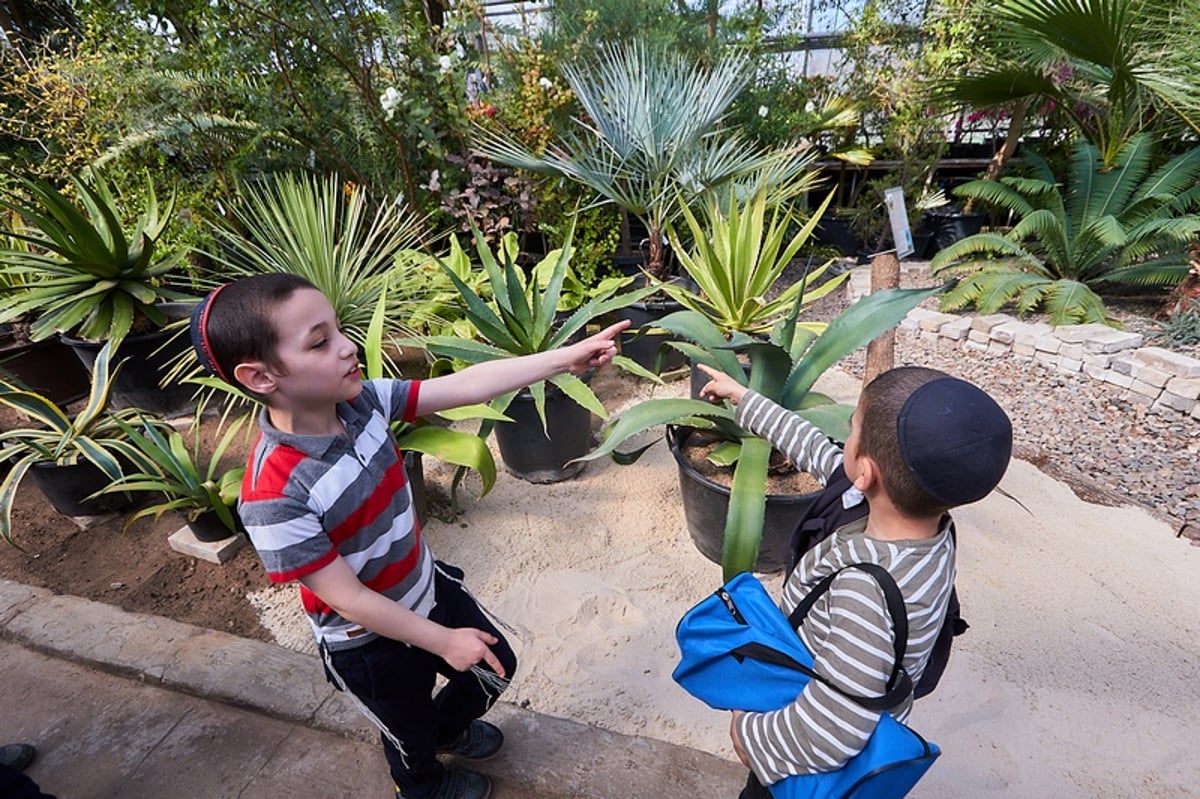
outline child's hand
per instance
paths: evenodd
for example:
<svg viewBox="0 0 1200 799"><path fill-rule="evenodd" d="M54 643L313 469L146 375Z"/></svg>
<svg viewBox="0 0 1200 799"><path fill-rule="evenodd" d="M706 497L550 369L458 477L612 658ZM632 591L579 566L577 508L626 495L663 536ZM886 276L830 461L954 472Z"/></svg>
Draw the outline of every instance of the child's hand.
<svg viewBox="0 0 1200 799"><path fill-rule="evenodd" d="M623 320L576 344L565 347L563 351L569 359L567 369L572 374L580 374L592 368L598 368L609 363L617 353L617 347L614 339L623 330L630 326L631 320Z"/></svg>
<svg viewBox="0 0 1200 799"><path fill-rule="evenodd" d="M473 628L448 628L444 651L437 653L452 667L458 671L466 671L481 661L485 661L500 678L505 676L504 668L489 646L497 643L496 637L484 631Z"/></svg>
<svg viewBox="0 0 1200 799"><path fill-rule="evenodd" d="M739 759L745 767L751 768L750 761L738 733L738 722L745 712L736 710L731 712L731 721L730 734L734 750Z"/></svg>
<svg viewBox="0 0 1200 799"><path fill-rule="evenodd" d="M728 375L711 368L702 364L696 364L697 368L709 377L710 381L703 386L700 391L700 398L716 402L726 398L736 405L745 395L747 388Z"/></svg>

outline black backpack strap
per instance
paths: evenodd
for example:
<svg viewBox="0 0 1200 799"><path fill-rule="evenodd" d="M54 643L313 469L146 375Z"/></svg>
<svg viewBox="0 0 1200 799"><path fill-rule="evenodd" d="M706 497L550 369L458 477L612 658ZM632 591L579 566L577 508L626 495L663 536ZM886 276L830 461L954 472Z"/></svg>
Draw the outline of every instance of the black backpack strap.
<svg viewBox="0 0 1200 799"><path fill-rule="evenodd" d="M913 692L913 684L903 665L908 639L908 619L903 597L891 574L879 564L862 562L848 565L826 576L812 589L789 615L789 622L794 629L798 629L817 600L830 589L835 578L846 568L857 568L867 572L877 581L883 591L888 612L892 620L894 632L894 663L885 694L879 697L862 697L848 693L824 677L810 670L810 675L867 709L874 710L885 710L898 706Z"/></svg>

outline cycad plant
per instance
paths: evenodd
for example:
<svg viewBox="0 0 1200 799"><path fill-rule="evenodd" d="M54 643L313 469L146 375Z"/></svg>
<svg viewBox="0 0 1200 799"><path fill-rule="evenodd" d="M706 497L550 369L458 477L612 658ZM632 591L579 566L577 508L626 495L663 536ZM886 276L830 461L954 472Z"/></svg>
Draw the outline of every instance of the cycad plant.
<svg viewBox="0 0 1200 799"><path fill-rule="evenodd" d="M708 68L676 53L634 42L603 47L595 61L563 66L562 73L587 115L539 154L533 153L516 140L479 127L475 149L484 156L507 165L578 181L601 197L643 221L648 231L646 270L658 280L666 276L664 237L667 224L678 216L680 207L706 190L746 176L763 175L793 195L812 185L816 178L807 168L815 156L810 148L802 145L766 152L734 131L719 129L734 99L752 77L751 66L745 54L727 54Z"/></svg>
<svg viewBox="0 0 1200 799"><path fill-rule="evenodd" d="M956 195L977 199L1013 213L1018 220L1008 233L979 233L938 252L932 263L933 272L965 273L959 283L943 297L943 306L950 309L973 305L982 313L993 313L1011 301L1021 313L1044 310L1054 325L1110 321L1100 291L1121 286L1170 286L1184 279L1189 269L1187 246L1200 232L1200 216L1191 212L1200 198L1200 148L1185 152L1152 171L1153 141L1148 134L1138 134L1119 151L1111 168L1106 168L1099 147L1085 140L1076 143L1066 184L1059 183L1044 160L1031 152L1027 157L1033 176L973 181L956 189Z"/></svg>

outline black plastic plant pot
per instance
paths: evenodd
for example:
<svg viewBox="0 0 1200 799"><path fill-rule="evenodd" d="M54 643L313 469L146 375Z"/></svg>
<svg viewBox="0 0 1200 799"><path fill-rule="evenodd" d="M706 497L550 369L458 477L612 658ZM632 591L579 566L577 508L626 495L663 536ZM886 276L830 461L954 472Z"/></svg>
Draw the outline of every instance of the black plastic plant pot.
<svg viewBox="0 0 1200 799"><path fill-rule="evenodd" d="M967 214L951 210L933 209L926 212L925 227L933 233L932 249L927 248L930 257L937 252L948 247L958 241L980 232L987 217L987 213L979 212Z"/></svg>
<svg viewBox="0 0 1200 799"><path fill-rule="evenodd" d="M683 367L687 362L686 356L672 348L664 346L665 342L675 339L671 334L664 333L644 332L655 327L656 323L665 316L683 309L683 305L672 300L636 302L613 312L618 320L631 320L631 326L619 336L619 344L621 353L647 369L654 369L659 347L665 348L664 363L661 371L672 371Z"/></svg>
<svg viewBox="0 0 1200 799"><path fill-rule="evenodd" d="M98 516L115 511L124 510L132 505L132 498L127 494L120 493L104 494L90 500L86 498L108 486L111 481L98 467L87 461L68 465L59 465L49 461L34 462L28 473L53 507L60 514L73 517Z"/></svg>
<svg viewBox="0 0 1200 799"><path fill-rule="evenodd" d="M412 495L414 508L419 524L424 527L428 517L428 507L425 478L423 468L423 453L412 451L405 451L403 454L405 471Z"/></svg>
<svg viewBox="0 0 1200 799"><path fill-rule="evenodd" d="M591 413L555 387L547 385L545 408L547 424L544 430L532 396L526 392L518 393L505 412L514 422L498 422L494 428L504 467L513 475L528 482L540 484L560 482L575 476L583 469L584 463L569 463L588 452L591 446Z"/></svg>
<svg viewBox="0 0 1200 799"><path fill-rule="evenodd" d="M140 408L167 418L193 413L196 406L193 396L196 386L183 383L162 388L158 383L169 369L170 361L191 346L186 333L157 331L150 333L126 337L119 346L112 363L124 362L113 381L110 404L114 408ZM70 346L90 373L104 343L63 337L63 341Z"/></svg>
<svg viewBox="0 0 1200 799"><path fill-rule="evenodd" d="M667 425L667 443L678 466L683 508L689 533L698 550L710 560L722 564L725 522L729 506L730 490L700 474L680 452L694 431L690 428ZM786 568L789 560L788 551L794 529L807 507L819 496L819 491L796 495L768 495L766 506L761 545L753 568L756 573L778 573Z"/></svg>
<svg viewBox="0 0 1200 799"><path fill-rule="evenodd" d="M233 511L236 530L232 531L221 521L215 510L208 510L201 513L194 519L187 520L187 526L198 541L209 543L223 541L245 531L235 510Z"/></svg>
<svg viewBox="0 0 1200 799"><path fill-rule="evenodd" d="M15 378L35 392L44 396L61 407L86 396L90 386L88 371L67 346L56 338L18 344L10 336L0 335L0 370Z"/></svg>

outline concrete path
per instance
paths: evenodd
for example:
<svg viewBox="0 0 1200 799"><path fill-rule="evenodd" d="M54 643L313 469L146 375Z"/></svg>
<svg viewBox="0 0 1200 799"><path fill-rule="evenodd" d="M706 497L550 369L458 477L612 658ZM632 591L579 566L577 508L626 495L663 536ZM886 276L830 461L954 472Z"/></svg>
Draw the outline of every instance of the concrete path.
<svg viewBox="0 0 1200 799"><path fill-rule="evenodd" d="M39 756L27 773L58 799L199 799L273 797L332 799L393 796L381 751L373 735L343 697L326 685L313 658L275 646L0 580L0 740L37 744ZM736 795L742 768L714 756L645 738L624 736L500 704L488 715L506 730L507 745L500 757L477 766L495 779L495 799L698 799Z"/></svg>

